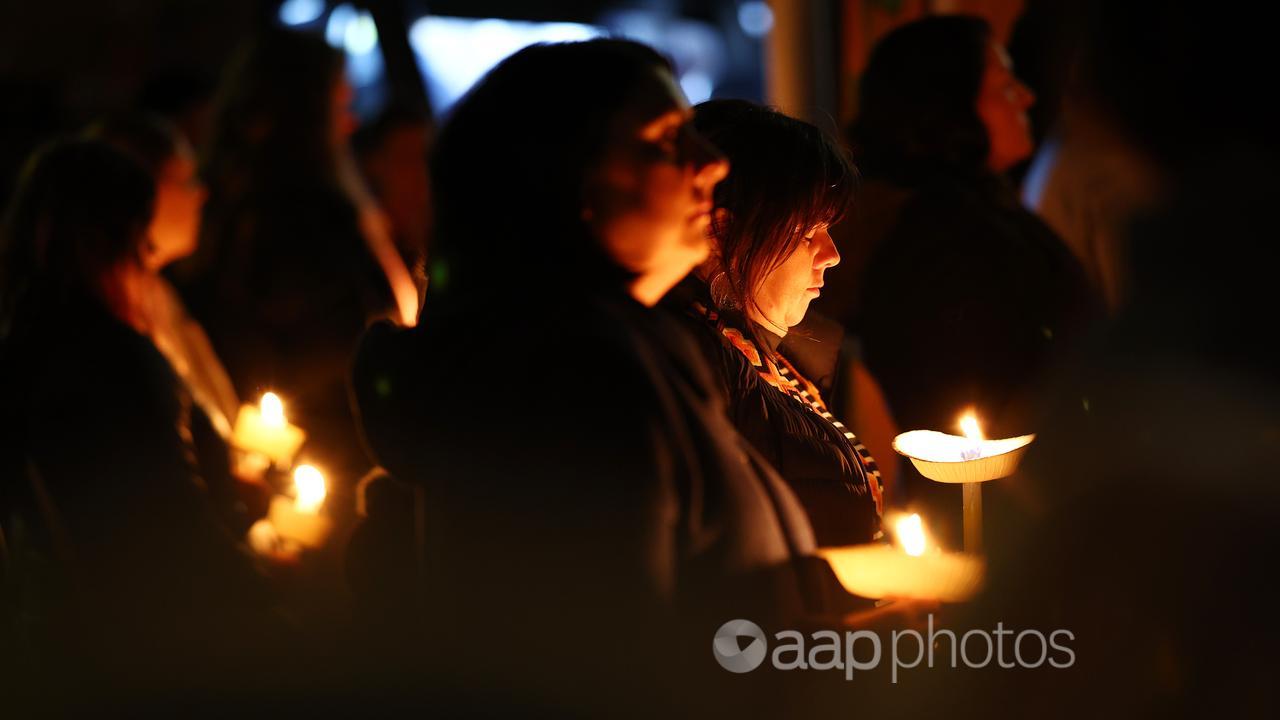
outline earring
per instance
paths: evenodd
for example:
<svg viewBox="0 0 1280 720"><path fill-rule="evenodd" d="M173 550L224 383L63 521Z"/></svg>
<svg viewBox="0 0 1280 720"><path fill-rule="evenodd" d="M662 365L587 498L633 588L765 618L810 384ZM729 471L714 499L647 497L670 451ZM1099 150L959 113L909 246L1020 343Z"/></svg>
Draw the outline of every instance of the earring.
<svg viewBox="0 0 1280 720"><path fill-rule="evenodd" d="M722 271L714 275L709 285L712 301L716 306L722 310L730 310L735 309L737 304L733 293L732 286L726 272Z"/></svg>

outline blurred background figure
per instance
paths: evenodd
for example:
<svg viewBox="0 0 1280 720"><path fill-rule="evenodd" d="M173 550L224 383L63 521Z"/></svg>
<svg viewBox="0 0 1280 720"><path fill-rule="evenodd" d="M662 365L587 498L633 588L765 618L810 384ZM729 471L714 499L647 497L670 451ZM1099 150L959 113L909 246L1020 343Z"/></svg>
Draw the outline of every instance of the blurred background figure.
<svg viewBox="0 0 1280 720"><path fill-rule="evenodd" d="M1280 360L1270 330L1280 306L1274 291L1276 166L1280 159L1277 107L1256 103L1256 89L1271 81L1277 69L1269 20L1262 9L1208 14L1198 2L1080 3L1084 31L1073 37L1075 72L1062 100L1080 134L1077 138L1092 153L1118 146L1154 180L1148 201L1115 219L1130 262L1128 292L1113 321L1057 383L1038 439L1013 484L1016 512L989 515L990 582L984 598L962 622L1073 631L1076 661L1071 669L1023 673L1016 686L987 672L934 678L921 696L947 697L948 711L962 692L974 718L998 712L1055 717L1261 717L1280 711L1276 684L1280 630L1270 588L1272 559L1280 549L1280 503L1273 462L1280 439Z"/></svg>
<svg viewBox="0 0 1280 720"><path fill-rule="evenodd" d="M427 163L427 157L433 134L433 127L427 114L406 104L398 104L386 108L371 121L362 125L351 139L362 175L367 181L379 205L387 215L396 247L412 275L420 296L426 293L426 257L432 221L431 197Z"/></svg>
<svg viewBox="0 0 1280 720"><path fill-rule="evenodd" d="M727 400L730 420L784 478L807 510L819 545L847 545L870 542L879 532L881 489L876 464L853 434L831 415L818 389L797 369L780 346L790 330L801 322L822 287L824 273L841 259L826 228L840 217L849 203L857 175L845 152L814 126L746 101L723 100L706 102L695 107L695 125L730 161L730 174L715 190L710 259L684 280L663 302L689 326Z"/></svg>
<svg viewBox="0 0 1280 720"><path fill-rule="evenodd" d="M191 147L172 125L146 115L123 115L97 123L88 130L88 136L106 141L126 153L151 175L156 189L155 205L142 260L149 273L140 280L139 306L146 315L148 333L192 398L191 430L201 473L217 506L235 533L242 534L265 509L265 488L252 475L244 487L234 474L238 469L229 445L240 402L230 379L201 326L188 313L175 289L160 271L168 265L191 255L197 248L202 208L207 194L196 173L196 161Z"/></svg>
<svg viewBox="0 0 1280 720"><path fill-rule="evenodd" d="M26 656L31 681L43 688L55 676L89 680L86 690L99 699L128 697L150 686L205 688L240 679L283 638L271 595L251 560L219 517L191 456L190 394L159 347L170 329L155 327L150 302L156 259L182 252L169 235L154 243L156 188L147 172L124 153L99 140L69 140L45 147L30 162L4 220L0 337L3 449L0 494L13 581L4 599L18 598L19 644L4 651Z"/></svg>
<svg viewBox="0 0 1280 720"><path fill-rule="evenodd" d="M211 138L201 170L209 189L200 248L178 273L193 314L205 324L241 396L255 397L267 389L278 391L311 435L306 454L320 463L337 482L339 494L354 483L368 467L351 417L345 379L355 341L369 320L388 316L405 325L416 320L417 292L392 237L389 223L358 175L347 143L356 123L348 108L352 95L343 73L342 55L315 36L268 30L254 39L228 67L217 101Z"/></svg>
<svg viewBox="0 0 1280 720"><path fill-rule="evenodd" d="M1066 356L1075 340L1098 314L1097 303L1077 261L1046 225L1023 207L1002 173L1029 157L1033 146L1026 111L1034 99L1012 73L1006 53L992 38L987 22L970 16L935 16L904 25L886 36L873 50L860 89L860 112L850 130L855 159L868 182L838 234L863 252L832 272L821 307L844 322L862 342L868 369L881 386L900 428L953 431L961 413L973 408L992 437L1009 437L1034 431L1031 409L1046 373ZM903 488L909 501L925 509L943 538L958 542L960 490L925 480L908 467Z"/></svg>

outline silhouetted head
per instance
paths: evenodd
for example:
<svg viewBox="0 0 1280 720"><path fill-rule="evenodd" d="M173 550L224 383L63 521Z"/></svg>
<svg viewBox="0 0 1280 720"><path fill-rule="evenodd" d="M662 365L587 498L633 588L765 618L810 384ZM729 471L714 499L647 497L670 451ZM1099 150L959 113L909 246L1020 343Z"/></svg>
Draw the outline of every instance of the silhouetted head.
<svg viewBox="0 0 1280 720"><path fill-rule="evenodd" d="M239 190L239 184L277 182L282 177L331 179L336 171L336 149L354 129L354 120L348 109L353 92L345 79L343 53L329 46L322 37L282 30L269 30L254 38L238 52L227 69L216 99L211 137L203 170L217 193Z"/></svg>
<svg viewBox="0 0 1280 720"><path fill-rule="evenodd" d="M203 205L207 192L197 176L194 153L189 143L175 128L164 121L147 115L132 114L112 117L95 124L88 129L87 136L105 141L130 155L150 173L156 186L155 210L148 234L149 241L145 255L147 266L156 270L174 261L190 255L197 247Z"/></svg>
<svg viewBox="0 0 1280 720"><path fill-rule="evenodd" d="M437 242L431 264L432 294L445 300L458 294L527 297L529 293L579 291L583 286L620 285L645 302L654 302L706 256L712 187L726 174L725 162L692 131L691 111L672 77L669 63L649 47L623 40L596 40L586 42L530 46L501 62L459 102L440 134L431 166L437 198Z"/></svg>
<svg viewBox="0 0 1280 720"><path fill-rule="evenodd" d="M961 15L932 16L903 26L886 35L873 50L860 84L859 113L850 133L858 166L870 177L882 177L908 186L941 174L971 176L989 171L1002 172L1031 154L1033 147L1026 111L1035 99L1012 73L1007 54L992 39L989 25L980 18Z"/></svg>
<svg viewBox="0 0 1280 720"><path fill-rule="evenodd" d="M155 197L151 176L132 159L104 141L79 139L58 141L37 151L28 162L7 212L3 230L3 311L0 315L0 325L6 329L18 302L31 291L43 301L56 301L75 295L93 296L126 323L134 320L129 277L143 271L143 255Z"/></svg>

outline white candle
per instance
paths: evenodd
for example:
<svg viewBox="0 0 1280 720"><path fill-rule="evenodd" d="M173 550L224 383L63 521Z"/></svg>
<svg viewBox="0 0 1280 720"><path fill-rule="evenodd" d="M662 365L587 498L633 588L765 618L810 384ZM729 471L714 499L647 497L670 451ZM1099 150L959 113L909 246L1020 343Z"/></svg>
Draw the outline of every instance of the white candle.
<svg viewBox="0 0 1280 720"><path fill-rule="evenodd" d="M835 548L820 548L817 553L827 560L841 583L850 593L863 597L876 599L888 597L957 602L968 600L980 589L986 565L980 557L961 553L945 553L929 543L920 517L914 514L900 519L895 523L898 546L872 544Z"/></svg>
<svg viewBox="0 0 1280 720"><path fill-rule="evenodd" d="M278 534L305 547L318 547L323 544L333 526L331 520L322 513L322 506L327 494L326 482L322 473L312 465L300 465L294 472L295 497L291 499L281 495L274 497L271 502L268 517Z"/></svg>
<svg viewBox="0 0 1280 720"><path fill-rule="evenodd" d="M240 408L234 428L232 441L235 446L250 453L257 453L267 457L278 467L287 467L307 436L302 430L290 424L285 416L283 403L276 393L268 392L263 395L259 406L244 405Z"/></svg>
<svg viewBox="0 0 1280 720"><path fill-rule="evenodd" d="M958 483L982 482L1012 475L1025 449L1035 438L1034 434L1002 439L985 439L977 418L971 412L960 419L962 437L929 430L915 430L900 434L893 441L894 450L912 460L914 466L926 477L939 482Z"/></svg>

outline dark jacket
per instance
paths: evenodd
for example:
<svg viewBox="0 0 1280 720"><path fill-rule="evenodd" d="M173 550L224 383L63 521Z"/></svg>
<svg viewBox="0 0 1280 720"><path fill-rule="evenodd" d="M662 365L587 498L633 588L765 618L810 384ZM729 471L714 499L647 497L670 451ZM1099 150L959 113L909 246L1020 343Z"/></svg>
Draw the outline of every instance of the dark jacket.
<svg viewBox="0 0 1280 720"><path fill-rule="evenodd" d="M449 671L482 669L486 686L535 688L542 693L566 692L561 662L573 662L575 702L617 691L621 682L673 683L692 667L724 677L705 649L717 627L732 618L750 618L762 624L792 623L822 611L834 593L829 568L808 558L814 542L805 514L784 483L760 460L727 421L723 405L696 350L673 319L622 294L565 294L528 300L517 313L495 301L476 301L454 316L428 315L417 330L398 331L379 325L366 336L357 360L356 389L368 442L392 474L425 487L429 602L422 615L450 625L434 629L433 647L446 652ZM539 648L532 654L489 652L497 646Z"/></svg>
<svg viewBox="0 0 1280 720"><path fill-rule="evenodd" d="M704 282L691 275L666 297L663 303L679 316L703 355L718 389L727 399L727 415L733 425L787 482L804 507L810 519L819 545L836 546L871 542L879 531L878 486L872 489L871 482L878 482L869 471L865 460L843 429L821 415L818 411L768 382L754 361L765 362L768 353L776 353L783 339L758 328L755 337L763 338L768 347L761 348L750 335L710 308L711 298ZM724 329L729 329L746 353L725 335ZM783 362L779 370L790 375L791 364ZM790 377L802 383L803 378Z"/></svg>
<svg viewBox="0 0 1280 720"><path fill-rule="evenodd" d="M230 662L271 648L284 630L263 577L217 516L195 469L188 423L190 402L166 361L148 339L113 318L95 303L85 299L32 305L34 312L20 314L11 334L0 346L3 445L0 502L12 563L8 589L37 678L49 662L79 680L101 680L116 693L144 687L190 687L213 681L206 672L247 668Z"/></svg>
<svg viewBox="0 0 1280 720"><path fill-rule="evenodd" d="M889 201L897 210L891 222L880 222L884 237L861 239L876 244L868 266L861 273L856 316L845 315L847 324L863 344L866 365L881 387L897 424L903 431L924 429L958 433L957 421L966 408L974 408L988 437L1008 437L1034 432L1035 405L1051 372L1067 360L1086 331L1102 318L1101 305L1077 261L1046 225L1019 204L1011 190L999 179L940 177ZM959 489L931 483L908 468L905 483L908 497L915 503L922 501L932 528L950 543L959 543ZM836 269L828 283L849 282Z"/></svg>

